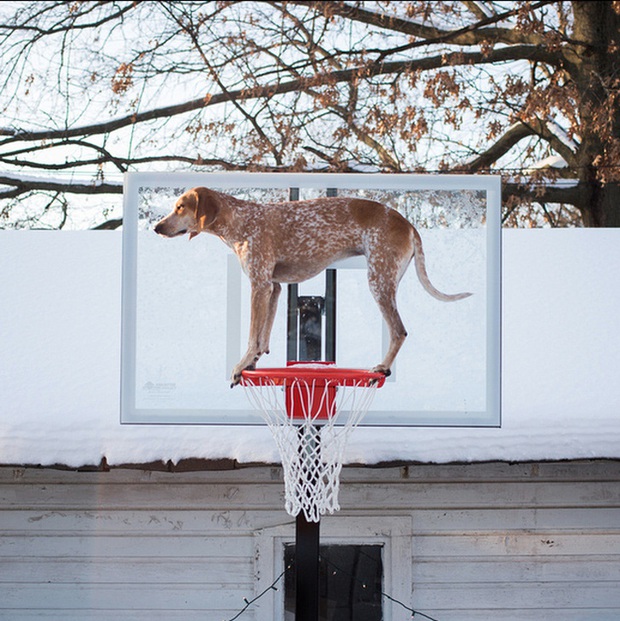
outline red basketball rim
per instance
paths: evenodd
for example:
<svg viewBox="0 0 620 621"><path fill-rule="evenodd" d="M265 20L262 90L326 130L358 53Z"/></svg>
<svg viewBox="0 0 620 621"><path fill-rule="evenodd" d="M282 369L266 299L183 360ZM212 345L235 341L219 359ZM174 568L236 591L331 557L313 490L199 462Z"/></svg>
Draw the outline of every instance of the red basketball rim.
<svg viewBox="0 0 620 621"><path fill-rule="evenodd" d="M385 381L385 375L378 372L373 372L365 369L341 368L331 365L314 365L310 363L278 368L265 368L242 371L241 385L281 385L299 382L318 384L327 384L337 386L371 386L381 387Z"/></svg>

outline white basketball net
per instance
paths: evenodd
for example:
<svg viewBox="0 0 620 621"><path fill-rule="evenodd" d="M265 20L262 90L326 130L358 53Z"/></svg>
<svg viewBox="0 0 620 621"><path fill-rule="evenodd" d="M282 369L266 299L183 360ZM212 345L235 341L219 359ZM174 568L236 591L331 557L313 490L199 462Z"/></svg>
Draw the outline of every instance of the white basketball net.
<svg viewBox="0 0 620 621"><path fill-rule="evenodd" d="M281 456L285 488L285 510L295 518L302 510L308 522L318 522L321 515L339 510L338 496L340 474L348 437L363 418L370 406L377 387L383 384L383 380L370 382L366 379L347 379L345 384L335 378L331 381L324 378L299 377L274 379L263 376L256 378L244 374L242 382L251 403L259 411L272 433Z"/></svg>

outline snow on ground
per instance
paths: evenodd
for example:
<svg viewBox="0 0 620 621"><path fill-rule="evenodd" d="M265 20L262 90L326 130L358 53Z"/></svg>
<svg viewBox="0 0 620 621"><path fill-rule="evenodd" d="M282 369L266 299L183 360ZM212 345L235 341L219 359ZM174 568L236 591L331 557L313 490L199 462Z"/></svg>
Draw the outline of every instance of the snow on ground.
<svg viewBox="0 0 620 621"><path fill-rule="evenodd" d="M278 462L274 441L265 427L121 425L119 421L121 280L121 234L117 232L0 231L0 264L3 268L0 307L0 464L97 465L104 456L111 465L197 458L215 459L229 458L244 462ZM352 436L347 454L347 462L373 464L390 460L431 462L597 458L620 458L620 334L617 317L620 306L620 230L554 230L507 230L503 232L502 428L358 428Z"/></svg>

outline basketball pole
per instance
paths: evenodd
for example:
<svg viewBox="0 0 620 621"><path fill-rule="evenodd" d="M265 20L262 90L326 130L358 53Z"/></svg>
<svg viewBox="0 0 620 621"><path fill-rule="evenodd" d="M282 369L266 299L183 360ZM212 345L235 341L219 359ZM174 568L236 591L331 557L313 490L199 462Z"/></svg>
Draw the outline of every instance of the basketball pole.
<svg viewBox="0 0 620 621"><path fill-rule="evenodd" d="M336 270L330 268L326 273L326 286L325 297L313 296L309 297L299 296L297 284L288 286L288 321L287 360L294 361L314 362L323 360L335 363L336 340L335 335L336 292ZM320 521L308 522L302 510L296 517L295 550L295 582L296 588L295 621L319 621L320 599ZM323 357L322 348L322 316L324 312L326 317L325 344L325 353Z"/></svg>

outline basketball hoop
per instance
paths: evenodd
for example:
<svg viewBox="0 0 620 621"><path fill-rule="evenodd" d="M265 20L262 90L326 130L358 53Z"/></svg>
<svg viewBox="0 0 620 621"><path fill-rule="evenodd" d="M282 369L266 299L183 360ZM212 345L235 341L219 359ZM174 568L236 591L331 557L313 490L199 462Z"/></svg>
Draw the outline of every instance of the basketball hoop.
<svg viewBox="0 0 620 621"><path fill-rule="evenodd" d="M242 371L241 381L252 404L259 412L272 432L282 459L285 487L285 509L293 518L303 511L308 522L318 522L321 515L339 510L338 498L339 480L346 443L351 432L360 422L371 405L376 389L384 384L384 374L364 370L339 368L331 363L289 363L289 367Z"/></svg>

